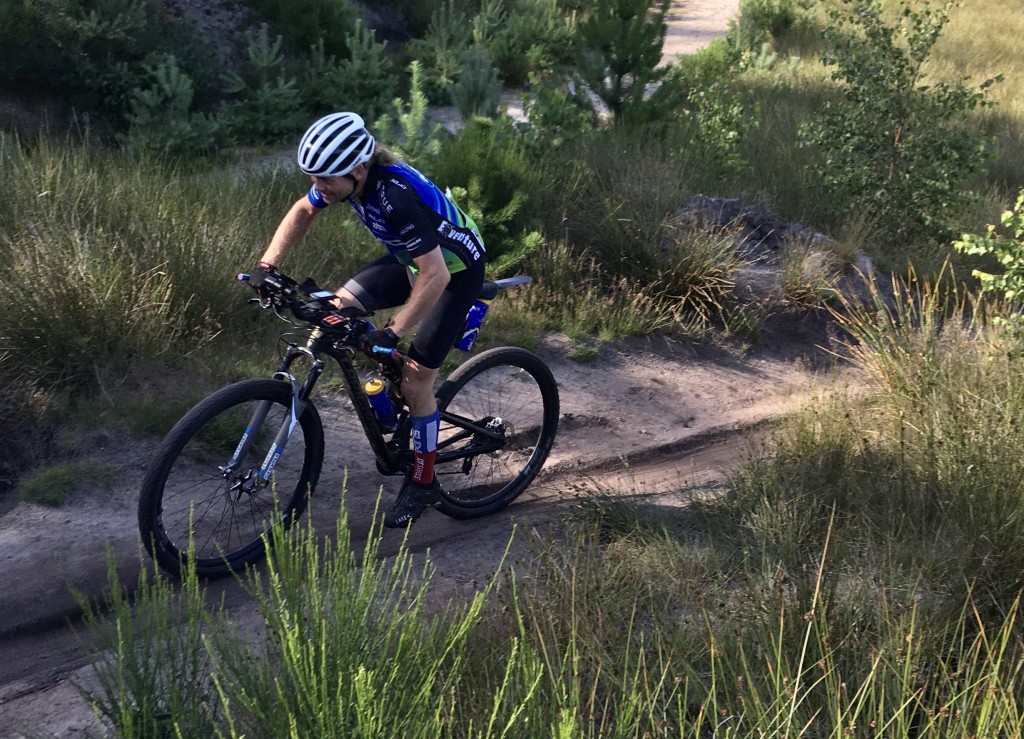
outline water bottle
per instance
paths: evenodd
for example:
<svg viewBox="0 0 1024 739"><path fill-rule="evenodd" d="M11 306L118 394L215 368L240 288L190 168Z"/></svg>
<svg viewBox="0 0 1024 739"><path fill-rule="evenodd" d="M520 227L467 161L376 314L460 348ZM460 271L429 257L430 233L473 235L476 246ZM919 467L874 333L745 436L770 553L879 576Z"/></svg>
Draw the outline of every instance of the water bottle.
<svg viewBox="0 0 1024 739"><path fill-rule="evenodd" d="M395 410L391 399L385 389L384 383L379 378L370 378L364 385L363 389L374 411L380 425L385 432L389 433L394 431L398 426Z"/></svg>
<svg viewBox="0 0 1024 739"><path fill-rule="evenodd" d="M456 348L463 351L470 351L479 332L480 327L489 307L489 301L482 299L477 299L469 309L464 327L461 336L455 344Z"/></svg>

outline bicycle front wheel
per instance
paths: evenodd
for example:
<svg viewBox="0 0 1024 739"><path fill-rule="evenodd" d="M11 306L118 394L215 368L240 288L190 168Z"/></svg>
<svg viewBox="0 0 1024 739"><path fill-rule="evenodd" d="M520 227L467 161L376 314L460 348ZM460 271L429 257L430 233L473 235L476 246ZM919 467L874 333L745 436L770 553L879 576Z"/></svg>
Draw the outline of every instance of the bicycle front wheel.
<svg viewBox="0 0 1024 739"><path fill-rule="evenodd" d="M309 403L295 420L291 387L285 382L269 379L253 379L231 385L204 399L179 421L161 444L143 481L137 518L143 542L160 566L176 576L191 557L199 575L208 578L224 577L265 556L265 538L278 515L286 528L300 516L319 477L324 451L323 429L317 410ZM273 468L268 480L260 477L259 470L269 465ZM278 448L286 435L287 443Z"/></svg>
<svg viewBox="0 0 1024 739"><path fill-rule="evenodd" d="M527 488L539 472L554 443L559 417L559 400L556 382L548 367L534 354L522 348L502 347L483 352L458 368L438 390L437 397L441 416L435 474L443 489L440 510L450 516L463 519L487 515L505 507Z"/></svg>

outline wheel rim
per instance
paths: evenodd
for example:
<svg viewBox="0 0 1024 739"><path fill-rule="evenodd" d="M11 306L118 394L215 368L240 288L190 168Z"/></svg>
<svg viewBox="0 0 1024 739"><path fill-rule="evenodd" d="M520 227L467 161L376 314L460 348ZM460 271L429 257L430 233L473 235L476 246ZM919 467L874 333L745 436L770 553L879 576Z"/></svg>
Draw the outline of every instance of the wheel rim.
<svg viewBox="0 0 1024 739"><path fill-rule="evenodd" d="M223 471L261 400L247 400L234 405L213 417L185 442L168 471L163 488L157 530L162 546L180 557L191 548L198 568L245 562L263 550L262 536L269 531L275 517L280 516L287 522L291 511L303 494L302 470L308 452L302 425L296 424L286 448L274 467L270 485L255 485L255 471L267 456L277 431L290 414L290 407L281 402L272 402L265 421L254 434L255 442L247 455L231 473Z"/></svg>
<svg viewBox="0 0 1024 739"><path fill-rule="evenodd" d="M518 486L526 484L535 472L534 466L545 424L544 399L540 385L528 371L520 367L504 364L482 370L466 381L442 410L469 420L501 437L501 447L472 457L438 462L435 466L435 474L444 491L444 496L455 504L466 507L483 507L506 495ZM486 434L468 435L465 430L442 419L439 434L439 458L471 448L494 447L496 443Z"/></svg>

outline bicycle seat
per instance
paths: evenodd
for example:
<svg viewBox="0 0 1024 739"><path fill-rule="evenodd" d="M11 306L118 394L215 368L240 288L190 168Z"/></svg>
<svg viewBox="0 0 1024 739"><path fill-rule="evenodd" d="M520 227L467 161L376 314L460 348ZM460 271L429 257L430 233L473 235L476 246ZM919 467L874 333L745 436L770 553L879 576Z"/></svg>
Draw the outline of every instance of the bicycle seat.
<svg viewBox="0 0 1024 739"><path fill-rule="evenodd" d="M479 294L479 298L486 300L493 300L499 291L503 289L532 282L532 277L525 275L520 275L513 277L500 279L495 281L485 280Z"/></svg>

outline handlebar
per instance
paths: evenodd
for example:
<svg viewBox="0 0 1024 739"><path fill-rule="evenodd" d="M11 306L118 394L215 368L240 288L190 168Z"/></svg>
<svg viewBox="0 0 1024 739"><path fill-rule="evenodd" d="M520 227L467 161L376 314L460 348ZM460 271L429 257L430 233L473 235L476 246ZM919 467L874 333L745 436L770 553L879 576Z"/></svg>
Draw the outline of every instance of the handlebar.
<svg viewBox="0 0 1024 739"><path fill-rule="evenodd" d="M276 270L274 273L263 273L260 285L250 285L261 297L255 301L265 308L272 308L278 313L285 308L298 319L341 337L345 342L355 347L359 346L358 337L373 329L373 325L364 317L368 314L354 307L337 309L330 302L338 297L333 292L319 288L310 277L300 284ZM369 352L380 358L388 357L401 362L402 356L396 349L374 345ZM235 277L239 281L249 283L252 276L247 273L240 273Z"/></svg>
<svg viewBox="0 0 1024 739"><path fill-rule="evenodd" d="M354 308L337 309L329 302L337 297L334 293L321 289L309 278L300 285L292 279L280 273L274 274L264 274L259 285L251 285L260 296L259 301L262 307L289 310L297 319L329 329L336 329L344 327L358 328L369 325L368 321L360 320L365 314ZM250 282L252 275L240 272L236 277L237 281Z"/></svg>

